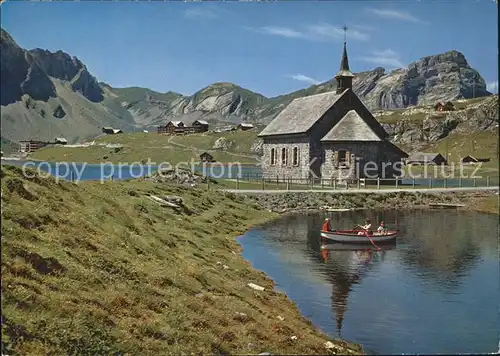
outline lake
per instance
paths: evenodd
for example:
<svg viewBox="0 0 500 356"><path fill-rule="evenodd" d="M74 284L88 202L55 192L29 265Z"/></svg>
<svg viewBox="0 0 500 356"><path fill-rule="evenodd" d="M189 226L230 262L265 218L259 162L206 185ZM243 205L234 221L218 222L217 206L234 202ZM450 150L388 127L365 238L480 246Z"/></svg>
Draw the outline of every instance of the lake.
<svg viewBox="0 0 500 356"><path fill-rule="evenodd" d="M276 282L276 288L285 293L296 303L303 314L329 335L361 344L369 353L388 354L413 353L479 353L496 352L499 348L500 319L499 312L500 290L499 285L498 216L462 211L417 210L401 212L391 211L362 213L356 212L330 213L285 217L248 232L238 239L243 247L243 255L256 268L263 271ZM395 243L376 251L368 245L362 249L350 251L346 245L328 244L322 249L318 232L325 217L330 217L334 228L351 228L364 220L365 214L375 223L383 219L388 227L401 229L402 237Z"/></svg>
<svg viewBox="0 0 500 356"><path fill-rule="evenodd" d="M118 180L138 178L143 176L152 174L158 170L158 166L154 165L117 165L102 163L104 164L92 164L72 162L46 162L23 160L6 160L2 159L2 164L6 164L20 166L26 165L26 167L39 170L44 173L48 173L61 179L70 180L80 176L80 181L91 180ZM256 176L260 175L260 167L248 165L219 165L218 164L205 166L199 165L192 167L194 171L205 175L209 175L215 178L233 179L249 175ZM187 166L179 166L182 168L192 168Z"/></svg>

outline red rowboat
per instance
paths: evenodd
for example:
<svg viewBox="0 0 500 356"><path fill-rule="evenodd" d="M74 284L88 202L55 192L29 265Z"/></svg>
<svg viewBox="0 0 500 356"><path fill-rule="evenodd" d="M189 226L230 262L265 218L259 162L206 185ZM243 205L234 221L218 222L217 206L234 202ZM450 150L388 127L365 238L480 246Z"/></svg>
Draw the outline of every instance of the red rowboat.
<svg viewBox="0 0 500 356"><path fill-rule="evenodd" d="M364 232L362 236L357 234L361 231L359 230L334 230L330 231L321 231L321 237L337 242L348 243L358 243L387 242L395 240L397 236L397 231L388 231L385 233L379 233L375 232L368 236Z"/></svg>

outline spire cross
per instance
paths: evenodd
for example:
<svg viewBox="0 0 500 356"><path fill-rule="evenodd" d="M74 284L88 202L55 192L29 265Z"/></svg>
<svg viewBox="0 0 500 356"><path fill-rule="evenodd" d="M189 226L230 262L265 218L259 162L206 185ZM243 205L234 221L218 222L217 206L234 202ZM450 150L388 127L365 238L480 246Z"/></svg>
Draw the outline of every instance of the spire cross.
<svg viewBox="0 0 500 356"><path fill-rule="evenodd" d="M344 42L346 42L346 33L348 29L348 28L345 24L342 28L342 29L344 32Z"/></svg>

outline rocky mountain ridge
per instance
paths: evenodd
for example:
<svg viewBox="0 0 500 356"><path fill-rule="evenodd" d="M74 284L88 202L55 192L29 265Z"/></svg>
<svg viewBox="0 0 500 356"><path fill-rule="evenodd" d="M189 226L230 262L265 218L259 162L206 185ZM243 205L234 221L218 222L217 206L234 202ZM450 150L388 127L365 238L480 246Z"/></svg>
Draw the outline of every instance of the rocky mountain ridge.
<svg viewBox="0 0 500 356"><path fill-rule="evenodd" d="M216 83L206 87L190 96L184 96L176 92L159 93L149 89L136 87L126 88L115 88L97 81L79 59L61 51L53 52L40 49L25 50L19 47L8 33L1 29L1 71L2 137L12 141L31 138L51 139L55 136L65 136L72 142L100 134L101 126L112 126L127 131L137 131L146 128L151 129L172 119L187 121L203 118L212 123L249 121L267 124L289 103L296 98L334 90L337 82L332 80L281 96L269 98L231 83ZM470 67L464 55L456 51L451 51L438 55L425 57L404 68L388 72L379 67L371 71L357 73L352 88L370 109L389 109L428 104L437 102L489 95L485 82L479 73Z"/></svg>

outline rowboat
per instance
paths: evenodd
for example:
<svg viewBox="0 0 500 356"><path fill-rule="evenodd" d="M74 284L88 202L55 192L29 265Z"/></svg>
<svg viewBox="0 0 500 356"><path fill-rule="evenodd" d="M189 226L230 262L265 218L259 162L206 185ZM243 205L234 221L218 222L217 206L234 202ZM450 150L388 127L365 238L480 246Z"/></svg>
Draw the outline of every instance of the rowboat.
<svg viewBox="0 0 500 356"><path fill-rule="evenodd" d="M397 231L388 231L383 234L375 232L368 237L364 234L365 235L358 235L359 230L333 230L331 231L321 231L321 237L330 240L337 242L348 243L360 243L385 242L394 241L397 236Z"/></svg>

